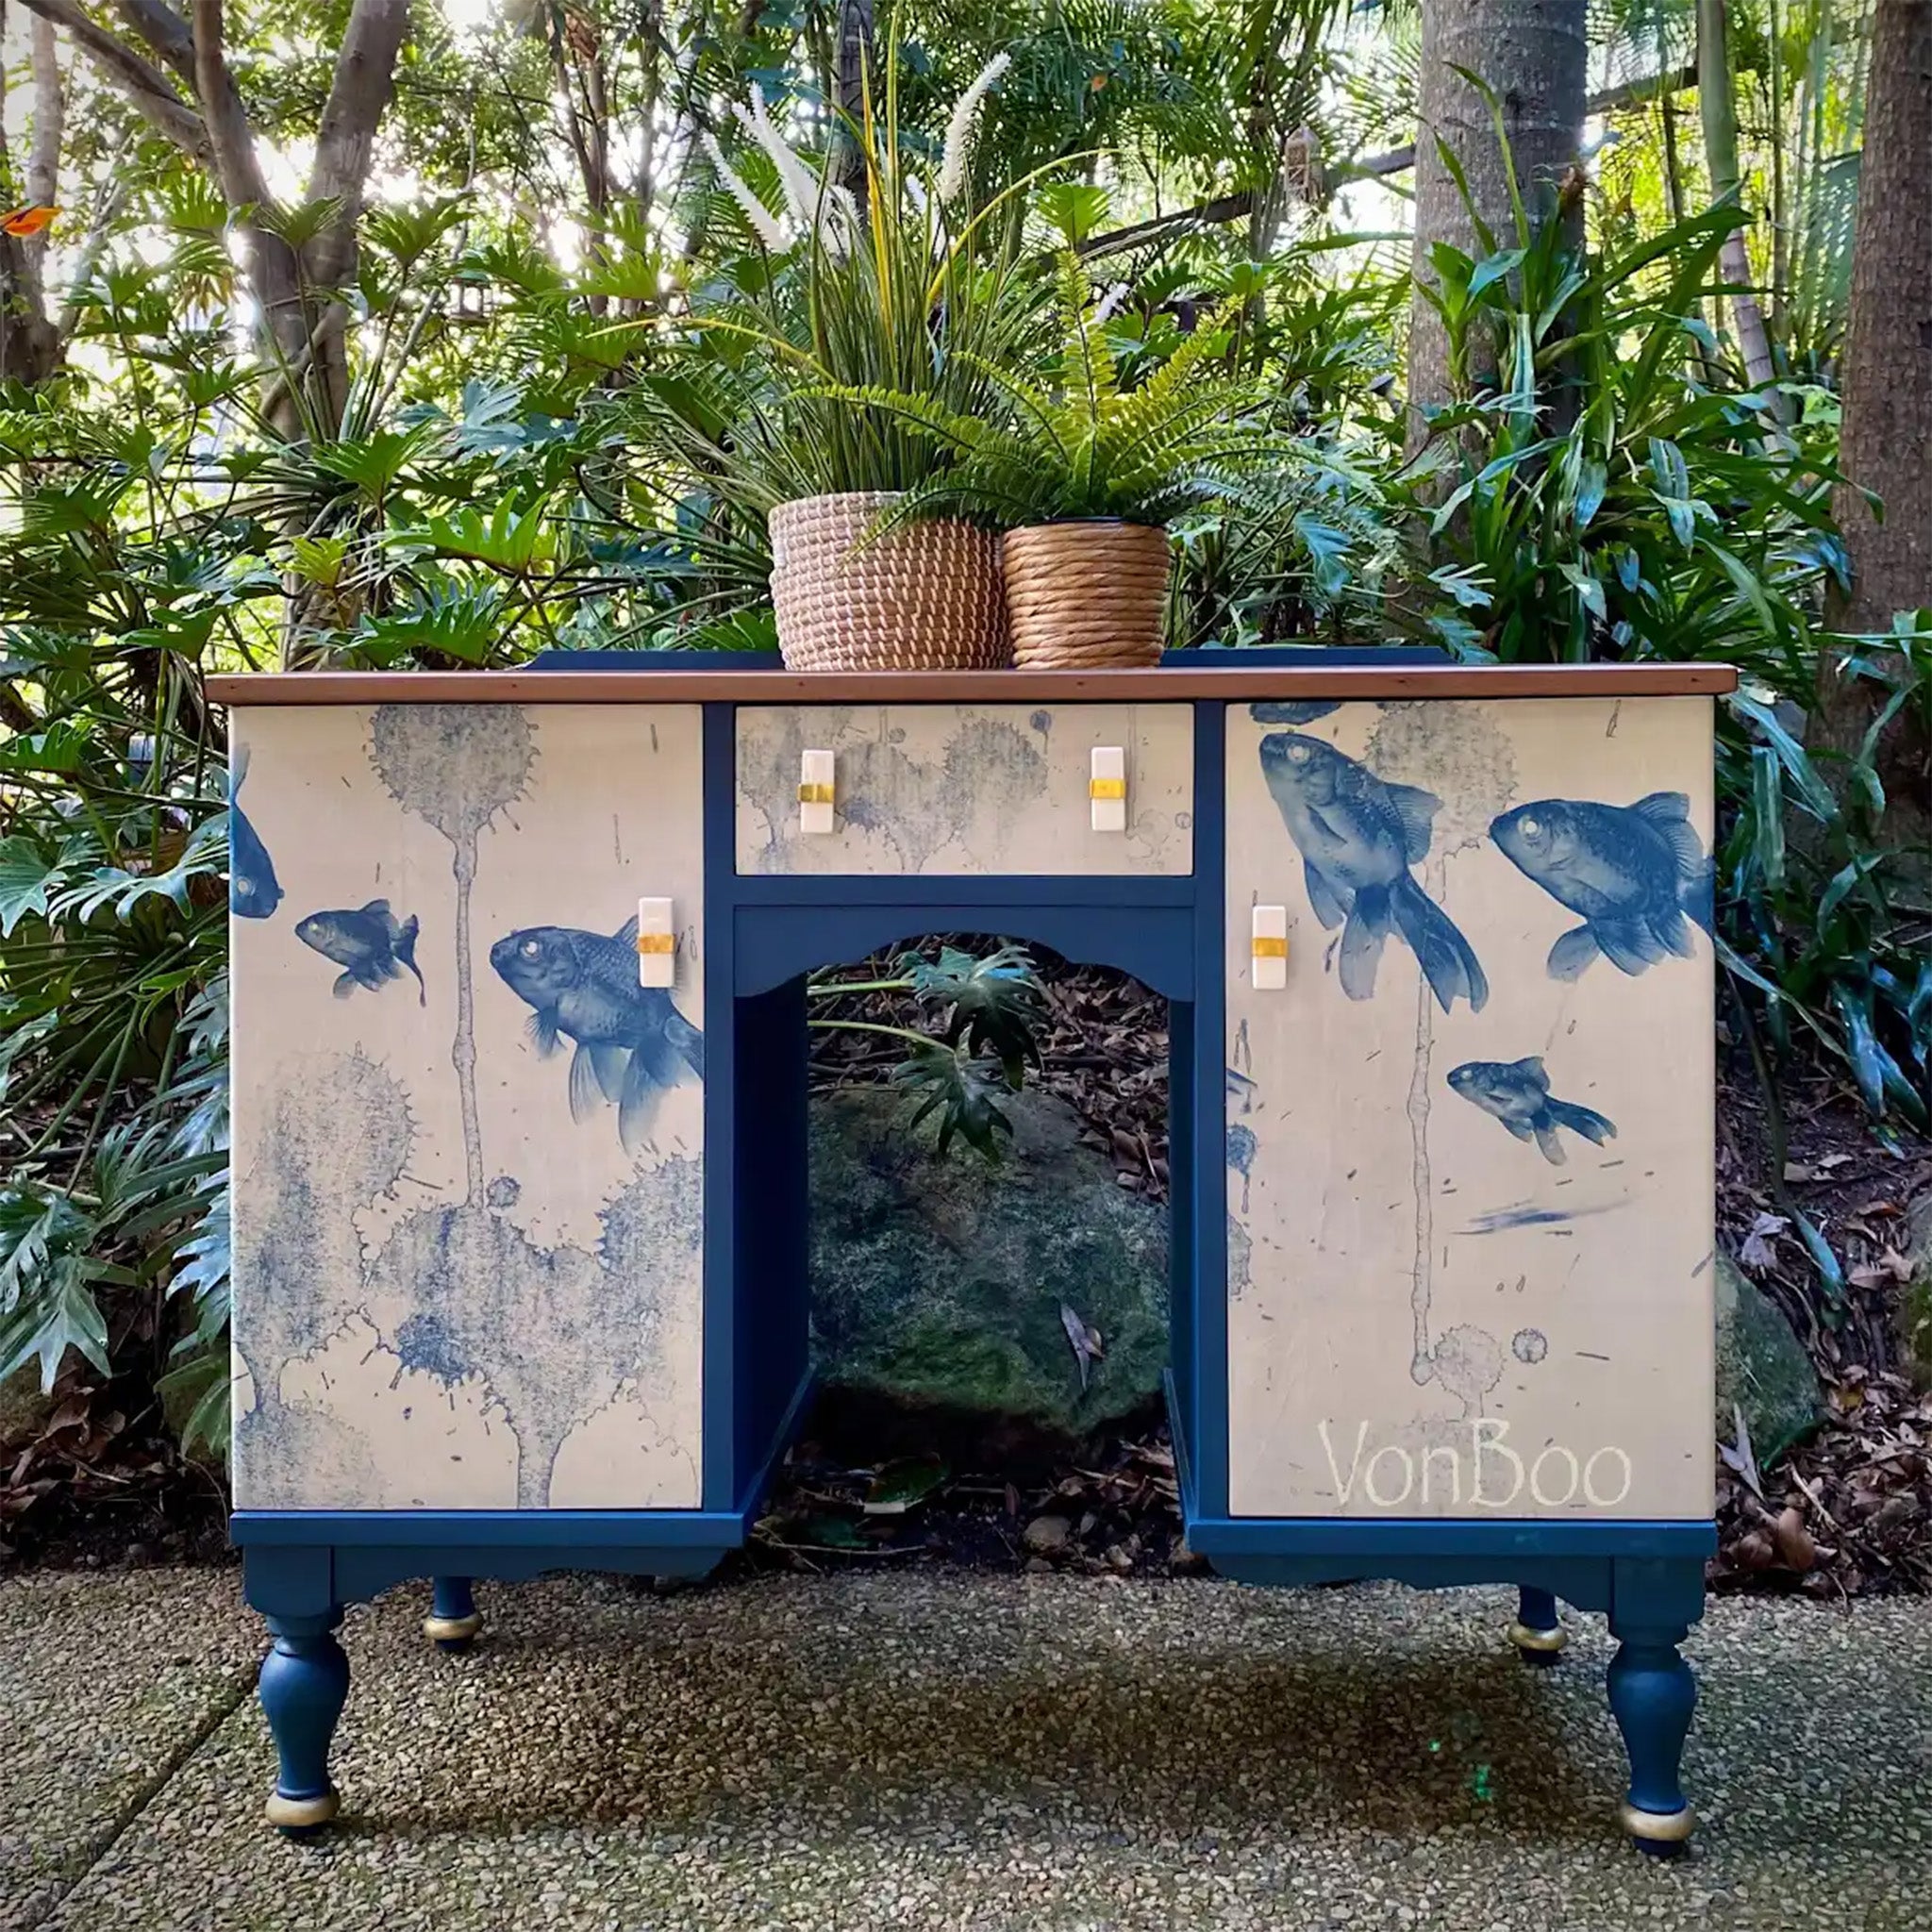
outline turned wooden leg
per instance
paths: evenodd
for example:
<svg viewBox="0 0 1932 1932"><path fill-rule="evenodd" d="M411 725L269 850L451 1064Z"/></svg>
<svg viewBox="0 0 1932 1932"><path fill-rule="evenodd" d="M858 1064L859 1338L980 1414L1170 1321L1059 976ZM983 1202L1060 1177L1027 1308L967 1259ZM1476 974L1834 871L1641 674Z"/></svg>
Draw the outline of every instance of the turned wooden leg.
<svg viewBox="0 0 1932 1932"><path fill-rule="evenodd" d="M342 1615L339 1609L316 1616L269 1616L266 1621L275 1641L259 1673L258 1693L273 1733L279 1758L278 1777L265 1807L268 1820L287 1836L307 1836L337 1816L340 1800L326 1770L329 1746L348 1691L350 1666L333 1633Z"/></svg>
<svg viewBox="0 0 1932 1932"><path fill-rule="evenodd" d="M1627 1799L1619 1814L1624 1828L1642 1851L1659 1856L1675 1854L1690 1835L1696 1822L1679 1782L1681 1756L1696 1702L1695 1675L1676 1648L1688 1632L1683 1624L1625 1624L1613 1618L1611 1627L1621 1645L1608 1669L1608 1700L1626 1747L1631 1773Z"/></svg>
<svg viewBox="0 0 1932 1932"><path fill-rule="evenodd" d="M424 1620L423 1632L441 1650L453 1653L467 1650L482 1626L482 1620L475 1606L471 1578L459 1576L439 1576L432 1579L433 1603L431 1614Z"/></svg>
<svg viewBox="0 0 1932 1932"><path fill-rule="evenodd" d="M1519 1611L1507 1633L1523 1663L1544 1668L1556 1664L1567 1640L1554 1594L1544 1590L1524 1586L1519 1591Z"/></svg>

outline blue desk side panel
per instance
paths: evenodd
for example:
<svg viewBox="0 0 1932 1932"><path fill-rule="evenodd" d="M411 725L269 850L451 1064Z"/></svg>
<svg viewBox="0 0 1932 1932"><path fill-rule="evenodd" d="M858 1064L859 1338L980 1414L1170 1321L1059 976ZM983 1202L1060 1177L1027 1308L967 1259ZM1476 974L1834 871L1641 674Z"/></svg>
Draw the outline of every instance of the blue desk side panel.
<svg viewBox="0 0 1932 1932"><path fill-rule="evenodd" d="M1170 1089L1170 1116L1189 1116L1190 1158L1183 1166L1170 1160L1171 1200L1186 1192L1187 1342L1173 1353L1182 1412L1173 1433L1186 1439L1184 1450L1201 1511L1211 1514L1226 1511L1228 1488L1226 1109L1227 1106L1225 815L1220 805L1225 794L1226 707L1203 701L1194 707L1195 823L1194 827L1195 898L1193 930L1195 997L1188 1021L1189 1052L1188 1087Z"/></svg>
<svg viewBox="0 0 1932 1932"><path fill-rule="evenodd" d="M729 1026L709 1019L707 1071L705 1288L705 1507L753 1513L808 1399L809 1384L808 1186L804 980L796 972L775 978L755 997L741 997L735 841L735 708L708 703L704 708L706 910L703 962L708 1016L732 1015Z"/></svg>

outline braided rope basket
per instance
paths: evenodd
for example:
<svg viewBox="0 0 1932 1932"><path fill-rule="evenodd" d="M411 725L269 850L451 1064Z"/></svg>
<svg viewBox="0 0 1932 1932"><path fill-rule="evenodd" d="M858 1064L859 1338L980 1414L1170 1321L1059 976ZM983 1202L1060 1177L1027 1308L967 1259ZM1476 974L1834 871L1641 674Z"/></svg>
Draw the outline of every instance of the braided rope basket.
<svg viewBox="0 0 1932 1932"><path fill-rule="evenodd" d="M1172 558L1166 529L1111 520L1058 522L1007 532L1002 552L1007 609L1015 665L1032 670L1158 665L1163 641Z"/></svg>
<svg viewBox="0 0 1932 1932"><path fill-rule="evenodd" d="M782 656L788 668L804 671L965 669L1003 667L1009 662L1000 586L998 537L965 523L942 520L912 522L871 538L875 520L896 500L891 493L847 492L785 502L773 508L769 520L773 558L772 590Z"/></svg>

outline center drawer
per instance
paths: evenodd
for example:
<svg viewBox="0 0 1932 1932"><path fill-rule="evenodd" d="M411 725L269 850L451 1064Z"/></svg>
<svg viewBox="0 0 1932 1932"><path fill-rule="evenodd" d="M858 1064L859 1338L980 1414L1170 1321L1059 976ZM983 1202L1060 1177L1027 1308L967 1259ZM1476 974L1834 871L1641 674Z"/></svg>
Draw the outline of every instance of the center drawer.
<svg viewBox="0 0 1932 1932"><path fill-rule="evenodd" d="M886 708L740 707L736 715L736 863L741 874L959 875L1189 874L1192 869L1192 715L1188 705L952 706L910 705ZM832 830L804 832L800 798L808 751L831 754ZM1095 804L1118 795L1124 787L1124 830L1094 830ZM1124 775L1095 784L1096 769Z"/></svg>

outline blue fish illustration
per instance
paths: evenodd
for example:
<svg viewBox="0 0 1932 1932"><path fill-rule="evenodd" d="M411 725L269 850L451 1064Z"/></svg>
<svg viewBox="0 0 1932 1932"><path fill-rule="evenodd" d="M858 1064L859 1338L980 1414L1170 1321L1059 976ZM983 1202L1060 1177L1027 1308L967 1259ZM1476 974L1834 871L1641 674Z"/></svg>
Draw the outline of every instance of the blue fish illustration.
<svg viewBox="0 0 1932 1932"><path fill-rule="evenodd" d="M1636 975L1669 955L1690 958L1694 948L1686 914L1708 934L1712 926L1712 866L1688 819L1689 800L1681 792L1657 792L1625 807L1560 799L1534 801L1498 816L1490 827L1492 840L1522 872L1586 922L1558 938L1548 955L1548 973L1554 978L1573 981L1601 954L1626 974Z"/></svg>
<svg viewBox="0 0 1932 1932"><path fill-rule="evenodd" d="M244 746L234 757L229 774L230 909L236 916L261 919L272 916L284 895L266 848L239 805L239 793L248 769L248 752Z"/></svg>
<svg viewBox="0 0 1932 1932"><path fill-rule="evenodd" d="M298 922L294 935L307 946L346 969L334 982L333 992L339 998L348 997L358 986L378 991L386 982L399 977L405 966L419 981L419 1005L426 1005L426 987L414 957L420 924L414 914L398 923L385 899L377 898L356 909L322 910Z"/></svg>
<svg viewBox="0 0 1932 1932"><path fill-rule="evenodd" d="M1440 1004L1448 1011L1458 993L1479 1011L1490 991L1482 968L1460 930L1423 890L1408 870L1429 852L1432 819L1441 802L1427 791L1383 780L1318 738L1282 731L1261 739L1259 752L1263 776L1304 861L1308 897L1324 928L1342 927L1338 973L1345 994L1357 1001L1372 996L1384 941L1392 927L1408 943Z"/></svg>
<svg viewBox="0 0 1932 1932"><path fill-rule="evenodd" d="M571 1116L580 1123L591 1117L603 1100L618 1103L620 1139L629 1152L646 1136L662 1093L690 1073L703 1077L703 1034L677 1009L668 991L639 986L634 918L611 937L570 927L541 926L516 930L491 946L491 964L502 979L534 1009L527 1027L540 1054L554 1054L560 1033L575 1044L568 1075Z"/></svg>
<svg viewBox="0 0 1932 1932"><path fill-rule="evenodd" d="M1566 1157L1557 1130L1563 1126L1600 1145L1616 1136L1616 1126L1606 1117L1587 1108L1553 1098L1541 1058L1534 1056L1510 1063L1474 1061L1453 1068L1445 1077L1452 1090L1497 1120L1519 1141L1535 1139L1545 1158L1552 1164L1564 1165Z"/></svg>
<svg viewBox="0 0 1932 1932"><path fill-rule="evenodd" d="M1299 701L1267 701L1251 704L1249 708L1251 717L1257 724L1300 724L1309 723L1333 712L1341 708L1341 701L1303 700Z"/></svg>

